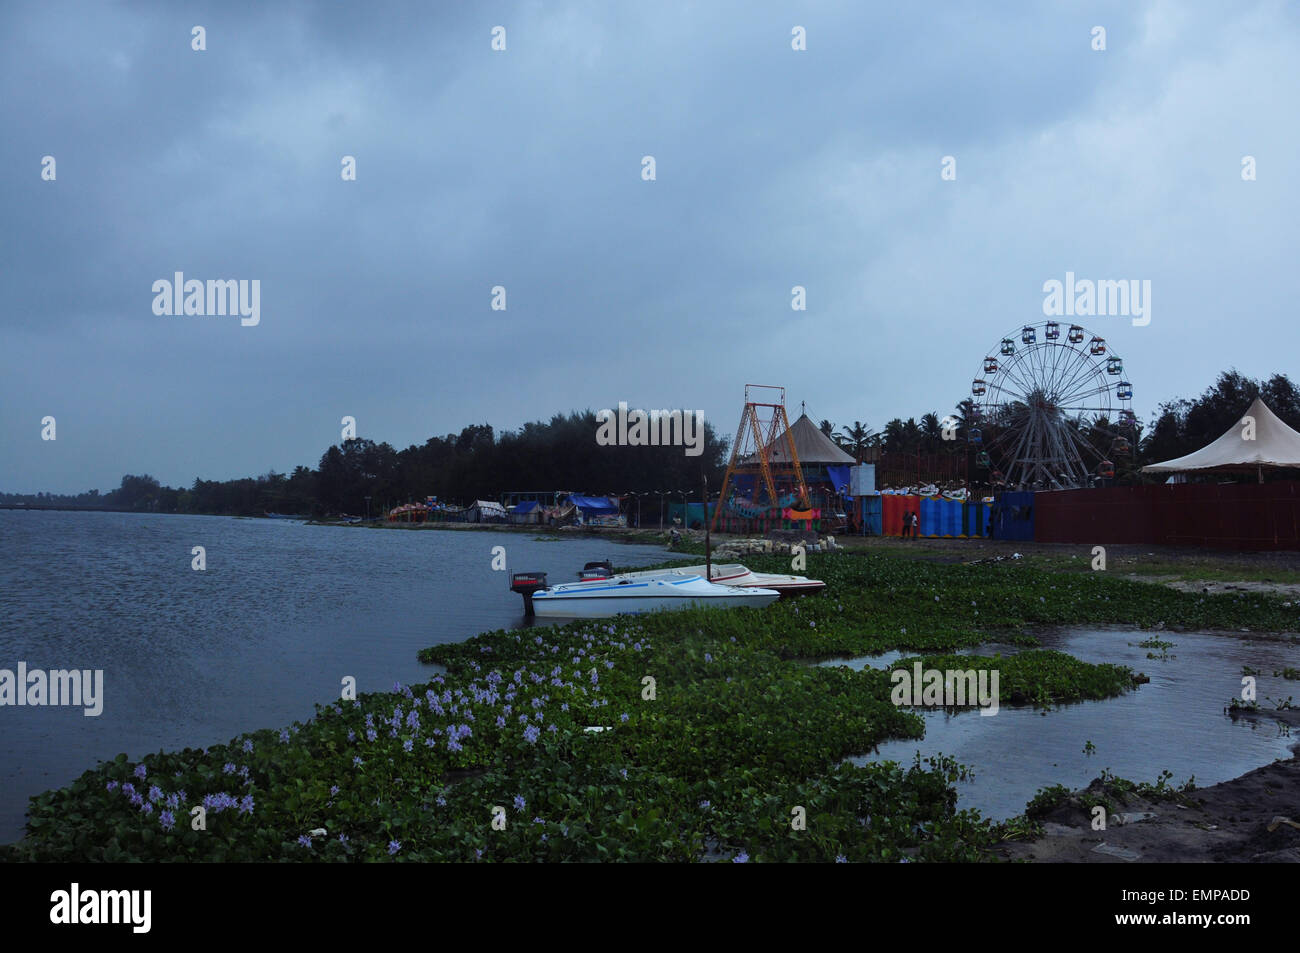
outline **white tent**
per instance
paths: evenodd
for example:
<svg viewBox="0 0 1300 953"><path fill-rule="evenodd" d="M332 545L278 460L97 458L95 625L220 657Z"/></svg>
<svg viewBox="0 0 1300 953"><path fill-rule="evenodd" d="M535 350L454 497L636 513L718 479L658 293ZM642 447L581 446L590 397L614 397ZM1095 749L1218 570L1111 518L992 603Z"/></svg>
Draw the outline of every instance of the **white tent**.
<svg viewBox="0 0 1300 953"><path fill-rule="evenodd" d="M1257 398L1239 421L1222 436L1202 449L1179 458L1142 467L1142 472L1161 473L1197 472L1241 470L1259 470L1262 476L1262 468L1300 468L1300 433L1286 425L1261 400Z"/></svg>
<svg viewBox="0 0 1300 953"><path fill-rule="evenodd" d="M503 505L494 501L476 500L466 509L466 519L470 522L483 522L491 520L504 520L507 516L507 512Z"/></svg>

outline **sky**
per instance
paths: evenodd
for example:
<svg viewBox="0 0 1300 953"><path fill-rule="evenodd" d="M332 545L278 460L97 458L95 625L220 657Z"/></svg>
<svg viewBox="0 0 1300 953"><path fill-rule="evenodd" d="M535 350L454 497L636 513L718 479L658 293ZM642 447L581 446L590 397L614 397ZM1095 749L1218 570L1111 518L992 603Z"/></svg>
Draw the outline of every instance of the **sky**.
<svg viewBox="0 0 1300 953"><path fill-rule="evenodd" d="M1146 422L1161 401L1198 395L1230 366L1252 377L1299 372L1293 309L1295 224L1300 218L1300 8L1282 1L929 4L559 1L543 3L3 3L0 16L0 492L111 490L125 473L148 473L171 486L314 466L351 415L358 435L403 448L483 421L504 430L560 412L618 406L697 409L725 435L735 433L747 383L784 385L789 410L844 425L951 411L1004 334L1043 321L1044 282L1077 278L1151 281L1149 324L1116 314L1077 319L1123 357L1137 415ZM155 281L185 278L259 281L259 317L155 314ZM806 310L792 309L794 286L805 288ZM355 179L343 178L343 156L355 157ZM505 288L505 310L492 309L495 287Z"/></svg>

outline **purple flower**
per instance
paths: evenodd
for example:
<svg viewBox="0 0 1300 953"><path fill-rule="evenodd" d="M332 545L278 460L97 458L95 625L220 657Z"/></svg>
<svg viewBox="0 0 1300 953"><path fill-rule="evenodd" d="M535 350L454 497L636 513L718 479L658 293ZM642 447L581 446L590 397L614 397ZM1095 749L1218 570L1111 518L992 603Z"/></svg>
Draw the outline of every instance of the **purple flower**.
<svg viewBox="0 0 1300 953"><path fill-rule="evenodd" d="M106 790L110 792L115 791L120 785L118 781L114 780L109 780L106 785Z"/></svg>
<svg viewBox="0 0 1300 953"><path fill-rule="evenodd" d="M227 762L223 767L223 773L227 774L231 774L236 772L237 768L234 763Z"/></svg>
<svg viewBox="0 0 1300 953"><path fill-rule="evenodd" d="M364 764L363 760L358 756L354 756L353 761L353 766L359 767Z"/></svg>
<svg viewBox="0 0 1300 953"><path fill-rule="evenodd" d="M503 728L506 726L506 722L504 716L498 716L496 719L496 726L499 728Z"/></svg>
<svg viewBox="0 0 1300 953"><path fill-rule="evenodd" d="M346 834L340 833L338 839L340 844L347 845L348 841L348 838Z"/></svg>
<svg viewBox="0 0 1300 953"><path fill-rule="evenodd" d="M835 857L835 863L847 863L847 859L845 855L840 854Z"/></svg>
<svg viewBox="0 0 1300 953"><path fill-rule="evenodd" d="M148 793L148 798L150 802L155 802L161 800L163 797L163 793L159 787L155 786L151 786Z"/></svg>
<svg viewBox="0 0 1300 953"><path fill-rule="evenodd" d="M254 748L253 741L250 739L244 741L242 749L245 753L249 753L253 752Z"/></svg>
<svg viewBox="0 0 1300 953"><path fill-rule="evenodd" d="M448 737L447 744L448 751L453 752L459 752L463 750L463 747L454 738Z"/></svg>
<svg viewBox="0 0 1300 953"><path fill-rule="evenodd" d="M372 728L367 730L366 735L368 741L374 743L377 739L377 735L376 731Z"/></svg>
<svg viewBox="0 0 1300 953"><path fill-rule="evenodd" d="M524 738L530 743L535 743L538 739L540 732L536 726L537 725L529 725L524 732Z"/></svg>
<svg viewBox="0 0 1300 953"><path fill-rule="evenodd" d="M445 807L447 804L445 797L440 795L436 798L435 802L438 806Z"/></svg>
<svg viewBox="0 0 1300 953"><path fill-rule="evenodd" d="M298 838L298 844L304 847L310 848L312 845L312 840L310 836L306 835L300 835Z"/></svg>
<svg viewBox="0 0 1300 953"><path fill-rule="evenodd" d="M137 793L130 794L130 803L134 806L141 806L144 802L142 797Z"/></svg>
<svg viewBox="0 0 1300 953"><path fill-rule="evenodd" d="M710 663L713 661L712 657L710 653L706 652L704 655L704 659L706 663Z"/></svg>
<svg viewBox="0 0 1300 953"><path fill-rule="evenodd" d="M239 813L244 814L252 814L254 809L254 800L252 795L245 795L241 800L239 806Z"/></svg>
<svg viewBox="0 0 1300 953"><path fill-rule="evenodd" d="M623 779L627 779L627 769L625 768L620 770L620 774Z"/></svg>
<svg viewBox="0 0 1300 953"><path fill-rule="evenodd" d="M711 802L708 800L701 800L699 803L699 808L702 810L707 810L711 808Z"/></svg>
<svg viewBox="0 0 1300 953"><path fill-rule="evenodd" d="M402 845L400 841L393 839L388 846L388 852L390 856L394 855L400 851Z"/></svg>
<svg viewBox="0 0 1300 953"><path fill-rule="evenodd" d="M412 752L413 746L413 741L410 739L406 739L403 743L403 750L408 753Z"/></svg>
<svg viewBox="0 0 1300 953"><path fill-rule="evenodd" d="M526 801L522 796L516 795L513 800L513 806L518 811L522 811L526 806Z"/></svg>
<svg viewBox="0 0 1300 953"><path fill-rule="evenodd" d="M159 816L159 822L162 829L169 831L173 829L175 821L174 814L169 810L162 810Z"/></svg>
<svg viewBox="0 0 1300 953"><path fill-rule="evenodd" d="M330 787L330 796L337 796L340 788L336 785Z"/></svg>
<svg viewBox="0 0 1300 953"><path fill-rule="evenodd" d="M142 812L150 816L153 812L153 807L152 803L145 802L141 807Z"/></svg>
<svg viewBox="0 0 1300 953"><path fill-rule="evenodd" d="M147 770L145 765L141 762L135 769L133 773L136 778L143 780L147 777Z"/></svg>
<svg viewBox="0 0 1300 953"><path fill-rule="evenodd" d="M737 856L733 858L733 863L747 863L750 859L748 853L741 851Z"/></svg>

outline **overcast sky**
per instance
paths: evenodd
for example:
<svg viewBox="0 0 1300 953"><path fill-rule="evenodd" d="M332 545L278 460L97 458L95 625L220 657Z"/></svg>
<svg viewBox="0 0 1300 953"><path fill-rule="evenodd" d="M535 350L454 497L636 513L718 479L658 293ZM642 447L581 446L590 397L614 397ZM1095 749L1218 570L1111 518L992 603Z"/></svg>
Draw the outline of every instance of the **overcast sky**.
<svg viewBox="0 0 1300 953"><path fill-rule="evenodd" d="M314 465L351 414L361 435L402 447L485 420L501 430L572 408L689 407L734 434L746 382L786 385L791 409L844 424L945 412L967 395L982 358L1008 330L1043 320L1043 282L1066 277L1151 280L1150 324L1111 315L1080 320L1123 356L1143 421L1163 399L1199 394L1222 369L1299 375L1294 295L1300 186L1300 13L1286 2L996 4L978 14L969 3L754 2L330 3L6 3L0 7L0 209L0 490L73 492L117 486L123 472L150 473L170 486ZM153 283L180 271L188 278L260 280L260 318L155 315ZM792 286L807 288L807 311L791 310ZM44 416L57 418L57 440L40 439ZM356 181L341 178L342 156L356 157ZM495 285L505 286L507 311L490 308ZM1245 155L1255 156L1257 180L1242 181ZM806 51L791 49L794 26L806 29ZM194 25L205 27L206 51L192 50ZM946 155L956 157L956 180L940 177ZM496 25L505 27L506 50L491 49ZM645 155L656 159L655 181L641 177ZM41 178L45 155L55 158L55 180ZM1106 50L1092 49L1096 25L1105 27Z"/></svg>

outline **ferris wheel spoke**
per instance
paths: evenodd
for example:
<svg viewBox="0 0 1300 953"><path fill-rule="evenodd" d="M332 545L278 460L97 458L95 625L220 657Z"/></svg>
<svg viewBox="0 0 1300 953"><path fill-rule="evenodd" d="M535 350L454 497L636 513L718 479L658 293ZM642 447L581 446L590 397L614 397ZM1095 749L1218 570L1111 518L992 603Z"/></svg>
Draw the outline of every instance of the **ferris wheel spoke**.
<svg viewBox="0 0 1300 953"><path fill-rule="evenodd" d="M1091 360L1089 356L1080 350L1078 354L1079 361L1071 371L1068 377L1064 379L1057 390L1058 394L1067 395L1071 394L1082 384L1087 382L1089 378L1098 376L1101 372L1099 365ZM1067 396L1062 396L1062 403L1066 400Z"/></svg>

